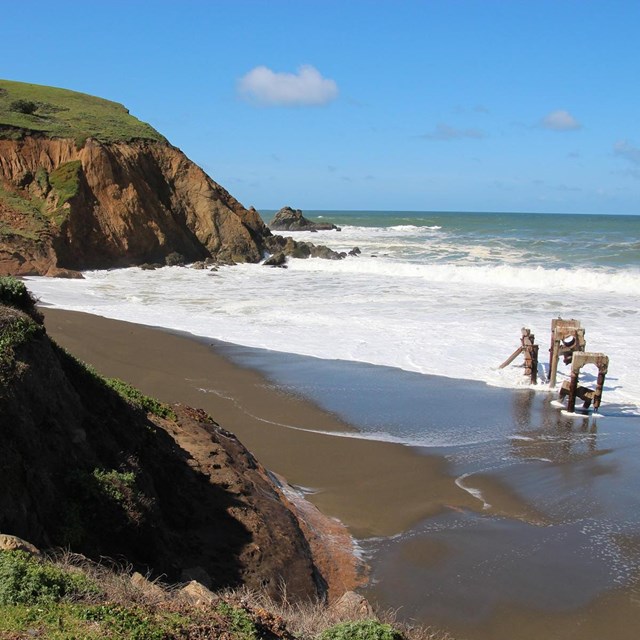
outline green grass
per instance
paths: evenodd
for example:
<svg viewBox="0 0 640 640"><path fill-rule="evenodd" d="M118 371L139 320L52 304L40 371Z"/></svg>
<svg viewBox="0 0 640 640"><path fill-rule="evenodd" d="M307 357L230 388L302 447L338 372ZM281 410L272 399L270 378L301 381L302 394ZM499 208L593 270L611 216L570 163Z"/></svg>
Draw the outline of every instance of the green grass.
<svg viewBox="0 0 640 640"><path fill-rule="evenodd" d="M51 186L57 193L59 200L58 204L61 206L78 193L80 183L79 178L82 167L80 160L75 160L63 164L59 166L48 176L48 180Z"/></svg>
<svg viewBox="0 0 640 640"><path fill-rule="evenodd" d="M0 383L3 383L11 373L15 360L15 349L28 341L33 337L43 332L42 327L30 318L23 316L0 322Z"/></svg>
<svg viewBox="0 0 640 640"><path fill-rule="evenodd" d="M259 636L258 631L255 624L248 614L244 609L231 605L223 601L218 604L215 611L220 614L227 622L229 628L238 640L258 640Z"/></svg>
<svg viewBox="0 0 640 640"><path fill-rule="evenodd" d="M112 640L116 638L125 638L129 640L165 640L185 637L180 632L181 627L186 626L181 616L165 611L148 611L136 606L128 606L112 603L93 605L65 602L39 606L0 606L0 638L7 637L15 638L15 635L4 636L4 633L11 634L21 633L28 637L46 638L50 640Z"/></svg>
<svg viewBox="0 0 640 640"><path fill-rule="evenodd" d="M318 640L403 640L403 635L389 624L385 624L373 619L367 620L351 621L338 624L324 631L318 636Z"/></svg>
<svg viewBox="0 0 640 640"><path fill-rule="evenodd" d="M23 551L4 551L0 552L0 605L38 605L54 603L64 599L72 599L97 594L99 589L83 573L66 571L50 563L43 561Z"/></svg>
<svg viewBox="0 0 640 640"><path fill-rule="evenodd" d="M123 105L96 97L64 89L4 80L0 80L0 138L19 139L26 133L37 133L46 137L75 139L78 146L82 146L87 138L91 137L104 142L126 142L138 139L166 142L165 138L149 125L132 116ZM34 105L33 113L29 113Z"/></svg>
<svg viewBox="0 0 640 640"><path fill-rule="evenodd" d="M25 226L22 228L13 227L5 221L0 221L0 237L16 235L24 237L31 240L38 241L41 233L47 229L47 221L42 212L44 208L44 201L37 199L28 199L17 194L6 190L0 186L0 198L10 210L23 214L22 221Z"/></svg>
<svg viewBox="0 0 640 640"><path fill-rule="evenodd" d="M105 378L104 382L131 404L147 412L159 417L174 420L178 419L171 407L155 399L145 395L133 386L117 378Z"/></svg>
<svg viewBox="0 0 640 640"><path fill-rule="evenodd" d="M33 316L34 315L36 300L34 299L24 283L24 282L12 276L0 276L0 303L19 309Z"/></svg>

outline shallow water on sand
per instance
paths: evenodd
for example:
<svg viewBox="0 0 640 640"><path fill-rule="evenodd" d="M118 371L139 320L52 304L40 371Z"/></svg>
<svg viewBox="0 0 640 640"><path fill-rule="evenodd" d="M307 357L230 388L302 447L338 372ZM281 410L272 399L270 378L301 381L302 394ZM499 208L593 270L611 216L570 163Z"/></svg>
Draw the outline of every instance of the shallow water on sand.
<svg viewBox="0 0 640 640"><path fill-rule="evenodd" d="M574 418L565 416L550 403L556 395L539 391L493 388L479 382L451 380L366 364L323 360L224 345L223 354L240 364L259 369L282 391L303 394L360 429L363 437L403 442L424 452L445 457L454 482L478 502L476 512L455 506L392 537L359 540L371 568L371 582L366 594L382 606L398 609L400 617L435 625L467 638L527 638L544 631L547 638L596 637L603 628L615 629L614 638L636 637L640 626L640 497L640 417L629 413L628 407L603 403L601 417Z"/></svg>

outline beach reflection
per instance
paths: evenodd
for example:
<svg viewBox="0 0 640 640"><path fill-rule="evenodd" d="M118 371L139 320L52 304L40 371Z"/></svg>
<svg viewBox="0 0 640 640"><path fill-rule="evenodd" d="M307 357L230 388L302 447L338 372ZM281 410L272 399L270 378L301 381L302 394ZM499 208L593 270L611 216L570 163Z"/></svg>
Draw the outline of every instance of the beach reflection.
<svg viewBox="0 0 640 640"><path fill-rule="evenodd" d="M640 477L637 437L638 417L622 418L623 412L619 407L605 407L613 414L600 417L568 417L550 403L555 394L524 390L510 392L510 431L501 424L484 424L485 441L443 450L454 469L464 477L464 486L481 497L487 507L474 512L455 511L425 521L398 539L375 543L372 548L375 584L369 593L387 606L403 606L404 615L441 626L463 637L478 640L540 637L564 639L580 628L580 637L596 640L605 628L615 629L615 638L636 638L640 614L637 578L640 574L640 514L636 490ZM402 602L393 595L389 586L403 594Z"/></svg>
<svg viewBox="0 0 640 640"><path fill-rule="evenodd" d="M549 402L541 402L534 408L534 402L536 395L535 391L514 392L513 408L514 424L519 428L510 439L512 455L523 460L534 459L550 462L564 462L597 452L597 418L587 416L580 418L566 416Z"/></svg>

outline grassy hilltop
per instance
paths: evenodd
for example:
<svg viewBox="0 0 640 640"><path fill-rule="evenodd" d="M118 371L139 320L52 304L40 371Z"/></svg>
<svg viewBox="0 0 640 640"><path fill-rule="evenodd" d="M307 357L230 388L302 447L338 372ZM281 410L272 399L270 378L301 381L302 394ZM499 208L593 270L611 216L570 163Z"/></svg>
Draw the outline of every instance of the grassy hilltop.
<svg viewBox="0 0 640 640"><path fill-rule="evenodd" d="M137 139L165 141L164 137L149 125L132 116L124 106L118 103L85 94L63 89L0 79L0 138L19 139L26 135L32 134L55 138L73 138L80 144L90 136L104 142L126 142Z"/></svg>

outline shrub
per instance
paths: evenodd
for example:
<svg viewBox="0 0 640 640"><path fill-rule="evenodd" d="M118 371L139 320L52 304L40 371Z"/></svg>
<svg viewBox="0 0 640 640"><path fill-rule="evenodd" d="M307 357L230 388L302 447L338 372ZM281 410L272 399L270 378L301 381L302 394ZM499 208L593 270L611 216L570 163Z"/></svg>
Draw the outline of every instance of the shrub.
<svg viewBox="0 0 640 640"><path fill-rule="evenodd" d="M21 99L13 101L9 106L9 109L23 114L30 115L34 114L38 108L38 104L32 101Z"/></svg>
<svg viewBox="0 0 640 640"><path fill-rule="evenodd" d="M254 622L246 611L239 607L231 605L223 601L217 605L216 610L221 616L227 620L231 630L239 640L256 640L258 637L258 632Z"/></svg>
<svg viewBox="0 0 640 640"><path fill-rule="evenodd" d="M107 378L105 381L107 385L132 404L148 413L164 418L175 420L177 419L176 415L169 406L145 395L133 386L117 378Z"/></svg>
<svg viewBox="0 0 640 640"><path fill-rule="evenodd" d="M153 507L153 500L137 487L135 471L123 471L96 468L91 471L80 469L71 469L65 480L68 496L68 502L58 532L59 537L64 544L75 546L83 544L92 533L108 527L115 536L127 531L131 532L145 526L148 512Z"/></svg>
<svg viewBox="0 0 640 640"><path fill-rule="evenodd" d="M81 573L66 572L53 565L40 560L23 551L0 551L0 605L17 605L24 604L28 605L52 603L64 598L69 599L97 592L96 586Z"/></svg>
<svg viewBox="0 0 640 640"><path fill-rule="evenodd" d="M318 636L318 640L403 640L403 635L390 625L381 623L376 620L366 620L341 623L327 629Z"/></svg>
<svg viewBox="0 0 640 640"><path fill-rule="evenodd" d="M26 342L33 336L41 330L40 326L36 324L30 319L20 316L0 327L0 362L5 359L13 356L13 350L18 346Z"/></svg>
<svg viewBox="0 0 640 640"><path fill-rule="evenodd" d="M87 608L82 616L85 620L103 625L118 638L126 638L130 640L165 640L169 635L170 629L153 615L135 607L129 607L118 604L106 603Z"/></svg>
<svg viewBox="0 0 640 640"><path fill-rule="evenodd" d="M35 308L36 301L32 296L23 282L12 276L0 276L0 303L20 309L38 321L42 318Z"/></svg>

